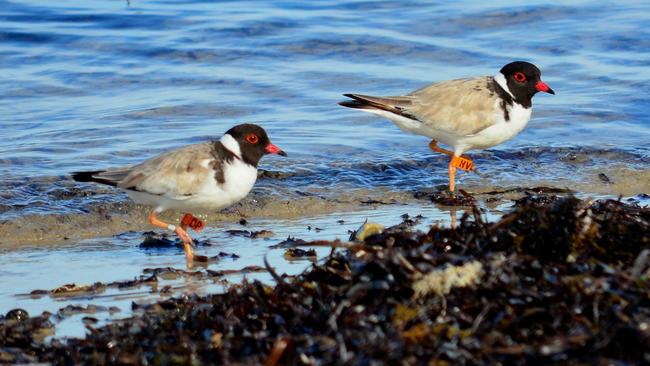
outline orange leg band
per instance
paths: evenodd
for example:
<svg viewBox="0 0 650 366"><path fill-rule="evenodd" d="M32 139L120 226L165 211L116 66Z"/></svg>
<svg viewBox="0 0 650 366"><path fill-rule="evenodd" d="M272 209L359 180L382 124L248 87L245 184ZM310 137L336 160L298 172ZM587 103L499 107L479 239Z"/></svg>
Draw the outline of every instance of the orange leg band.
<svg viewBox="0 0 650 366"><path fill-rule="evenodd" d="M205 223L203 221L189 213L185 213L183 217L180 222L180 226L187 231L187 227L191 228L192 229L197 232L199 232L205 227Z"/></svg>
<svg viewBox="0 0 650 366"><path fill-rule="evenodd" d="M475 169L474 166L473 162L468 158L462 156L458 156L454 155L451 160L450 164L460 169L468 172Z"/></svg>

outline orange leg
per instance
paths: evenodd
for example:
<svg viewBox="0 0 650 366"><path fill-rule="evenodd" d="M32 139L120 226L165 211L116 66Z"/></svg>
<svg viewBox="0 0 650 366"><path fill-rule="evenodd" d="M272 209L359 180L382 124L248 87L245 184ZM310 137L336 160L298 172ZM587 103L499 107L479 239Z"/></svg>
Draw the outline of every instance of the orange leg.
<svg viewBox="0 0 650 366"><path fill-rule="evenodd" d="M453 152L449 150L439 147L436 140L432 140L429 144L429 147L432 151L442 153L451 157L452 158L449 164L449 171L450 191L454 193L455 185L455 176L456 168L469 172L470 171L478 172L471 159L464 155L458 156Z"/></svg>
<svg viewBox="0 0 650 366"><path fill-rule="evenodd" d="M182 217L181 219L178 226L187 232L188 230L187 225L184 223Z"/></svg>
<svg viewBox="0 0 650 366"><path fill-rule="evenodd" d="M455 176L456 168L469 172L475 169L473 162L469 159L465 157L461 156L453 155L451 160L449 164L450 191L454 193L455 183Z"/></svg>
<svg viewBox="0 0 650 366"><path fill-rule="evenodd" d="M453 158L452 160L449 164L449 188L452 193L454 192L455 186L455 178L456 168L453 164Z"/></svg>
<svg viewBox="0 0 650 366"><path fill-rule="evenodd" d="M452 229L456 229L457 225L457 211L455 207L451 207L450 211L451 227Z"/></svg>
<svg viewBox="0 0 650 366"><path fill-rule="evenodd" d="M459 168L465 171L471 171L478 172L470 158L464 155L458 156L452 151L439 147L436 140L432 140L429 144L430 149L435 152L442 153L451 157L454 161L454 165Z"/></svg>
<svg viewBox="0 0 650 366"><path fill-rule="evenodd" d="M429 144L429 147L432 151L445 154L449 156L454 156L454 154L452 151L445 149L439 147L436 140L432 140Z"/></svg>
<svg viewBox="0 0 650 366"><path fill-rule="evenodd" d="M152 225L163 228L169 229L174 231L179 238L183 241L187 261L191 261L194 257L192 247L192 240L186 230L182 226L177 227L159 220L156 216L157 212L155 209L149 216L149 220Z"/></svg>

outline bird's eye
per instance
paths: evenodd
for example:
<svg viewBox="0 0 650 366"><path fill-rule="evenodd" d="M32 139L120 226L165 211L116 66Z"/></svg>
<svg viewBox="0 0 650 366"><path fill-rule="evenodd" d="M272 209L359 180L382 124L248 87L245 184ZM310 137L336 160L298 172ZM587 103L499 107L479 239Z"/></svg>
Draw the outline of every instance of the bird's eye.
<svg viewBox="0 0 650 366"><path fill-rule="evenodd" d="M519 82L524 82L526 80L526 76L521 72L516 72L514 75L515 80Z"/></svg>
<svg viewBox="0 0 650 366"><path fill-rule="evenodd" d="M252 144L257 144L259 141L259 137L255 134L250 134L246 136L246 141Z"/></svg>

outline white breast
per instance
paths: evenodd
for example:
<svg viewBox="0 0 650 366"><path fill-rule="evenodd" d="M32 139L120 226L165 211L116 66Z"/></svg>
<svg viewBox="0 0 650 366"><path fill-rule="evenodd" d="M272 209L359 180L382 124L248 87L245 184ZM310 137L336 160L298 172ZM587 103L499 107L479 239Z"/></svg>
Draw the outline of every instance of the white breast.
<svg viewBox="0 0 650 366"><path fill-rule="evenodd" d="M249 193L257 179L257 168L250 165L238 159L235 159L232 164L227 164L225 167L225 178L224 189L231 196L234 201L231 204L236 202L242 199Z"/></svg>
<svg viewBox="0 0 650 366"><path fill-rule="evenodd" d="M208 210L213 211L228 207L244 198L251 190L257 178L257 171L256 167L247 164L241 160L241 153L239 145L235 139L227 133L220 140L225 147L237 156L230 162L223 164L225 182L219 185L214 178L214 170L210 169L211 174L207 178L195 198L191 199L190 202L198 206L197 209ZM209 166L210 160L205 160L206 167Z"/></svg>
<svg viewBox="0 0 650 366"><path fill-rule="evenodd" d="M525 108L517 103L507 106L509 119L506 121L503 111L500 106L500 100L495 101L495 114L494 119L495 123L491 126L482 130L476 134L459 139L454 147L457 154L461 154L467 150L488 148L504 142L512 138L522 131L528 123L532 114L532 108Z"/></svg>
<svg viewBox="0 0 650 366"><path fill-rule="evenodd" d="M238 159L234 159L231 163L224 165L224 176L225 182L219 185L214 178L214 171L209 175L197 193L183 203L183 207L190 207L194 210L213 211L219 210L227 207L243 199L251 190L257 178L257 171L255 167L249 165Z"/></svg>

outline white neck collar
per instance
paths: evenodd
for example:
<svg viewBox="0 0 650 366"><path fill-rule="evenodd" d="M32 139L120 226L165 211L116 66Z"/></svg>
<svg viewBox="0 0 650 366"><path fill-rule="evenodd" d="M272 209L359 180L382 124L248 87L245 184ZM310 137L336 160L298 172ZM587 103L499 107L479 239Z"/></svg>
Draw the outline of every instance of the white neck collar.
<svg viewBox="0 0 650 366"><path fill-rule="evenodd" d="M494 79L513 99L517 100L516 99L514 96L510 91L507 85L507 82L504 75L500 72L495 76L494 75Z"/></svg>
<svg viewBox="0 0 650 366"><path fill-rule="evenodd" d="M241 159L241 152L239 144L230 134L224 134L220 140L224 147L230 151L234 154L240 159Z"/></svg>

